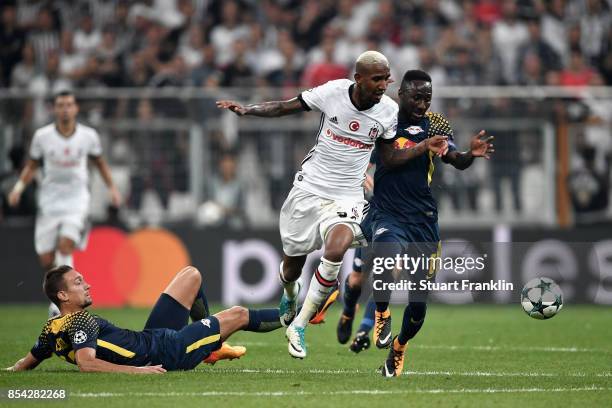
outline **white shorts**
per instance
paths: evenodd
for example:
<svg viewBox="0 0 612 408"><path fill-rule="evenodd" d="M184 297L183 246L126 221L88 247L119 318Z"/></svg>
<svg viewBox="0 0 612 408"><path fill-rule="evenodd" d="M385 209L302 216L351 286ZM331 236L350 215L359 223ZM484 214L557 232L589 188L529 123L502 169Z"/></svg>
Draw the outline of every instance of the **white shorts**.
<svg viewBox="0 0 612 408"><path fill-rule="evenodd" d="M65 215L38 215L36 219L35 228L35 248L38 255L55 251L60 237L65 237L75 242L77 249L85 250L89 233L89 228L87 220L87 214L76 213Z"/></svg>
<svg viewBox="0 0 612 408"><path fill-rule="evenodd" d="M354 237L351 247L363 246L365 240L359 225L364 215L364 209L367 213L367 201L363 200L355 201L331 200L308 192L297 187L293 187L283 205L281 209L279 227L284 253L289 256L299 256L308 254L322 247L328 233L332 227L338 224L343 224L347 226L353 231Z"/></svg>

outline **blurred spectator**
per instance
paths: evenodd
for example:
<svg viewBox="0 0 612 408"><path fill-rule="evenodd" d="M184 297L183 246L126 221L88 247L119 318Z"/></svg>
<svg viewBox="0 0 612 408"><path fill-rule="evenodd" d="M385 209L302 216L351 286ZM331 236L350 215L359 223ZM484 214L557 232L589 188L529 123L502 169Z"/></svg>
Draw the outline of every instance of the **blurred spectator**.
<svg viewBox="0 0 612 408"><path fill-rule="evenodd" d="M587 64L580 51L576 50L571 52L568 67L559 73L559 85L564 86L576 86L597 85L601 84L601 79L595 70Z"/></svg>
<svg viewBox="0 0 612 408"><path fill-rule="evenodd" d="M204 34L202 28L198 25L191 25L181 40L178 52L184 60L188 68L191 69L201 64L204 56L203 51L204 45Z"/></svg>
<svg viewBox="0 0 612 408"><path fill-rule="evenodd" d="M300 80L305 58L302 52L298 48L286 31L279 34L279 48L283 61L282 67L269 73L266 78L270 85L280 87L289 88L291 93L294 94L293 88L300 86ZM283 95L290 98L295 95Z"/></svg>
<svg viewBox="0 0 612 408"><path fill-rule="evenodd" d="M226 152L221 156L217 170L211 179L207 186L207 199L198 210L198 220L200 224L207 225L212 225L225 224L235 228L243 226L245 221L244 216L244 199L245 189L237 175L237 162L234 155Z"/></svg>
<svg viewBox="0 0 612 408"><path fill-rule="evenodd" d="M448 26L450 22L447 18L441 11L437 0L424 0L414 11L412 18L413 23L423 28L424 32L424 44L431 47L435 47L442 30Z"/></svg>
<svg viewBox="0 0 612 408"><path fill-rule="evenodd" d="M25 44L26 36L25 32L17 26L17 20L16 9L14 5L8 4L3 6L1 11L0 44L0 59L3 63L0 67L0 87L5 87L9 86L13 69L20 61L22 54L22 50Z"/></svg>
<svg viewBox="0 0 612 408"><path fill-rule="evenodd" d="M204 86L208 80L212 75L220 76L219 70L217 68L215 62L215 54L214 49L212 45L204 45L201 50L202 55L200 64L194 68L191 72L191 85L198 87Z"/></svg>
<svg viewBox="0 0 612 408"><path fill-rule="evenodd" d="M565 0L552 0L547 3L547 9L541 20L542 37L555 51L561 58L563 64L567 61L569 51L567 39L567 29L565 25Z"/></svg>
<svg viewBox="0 0 612 408"><path fill-rule="evenodd" d="M97 71L100 76L101 81L105 86L112 87L118 87L122 85L121 64L121 57L120 50L116 41L116 37L111 27L105 27L102 32L102 40L98 47L94 50L94 56L98 65Z"/></svg>
<svg viewBox="0 0 612 408"><path fill-rule="evenodd" d="M222 2L222 11L221 24L214 27L210 34L210 40L215 49L217 65L222 66L229 64L234 58L234 45L237 40L247 38L249 32L248 27L241 22L239 14L240 10L237 2L232 0Z"/></svg>
<svg viewBox="0 0 612 408"><path fill-rule="evenodd" d="M65 77L69 78L76 81L80 80L86 73L85 66L86 66L87 58L84 53L78 53L74 47L74 36L72 31L63 31L61 35L60 62L60 74Z"/></svg>
<svg viewBox="0 0 612 408"><path fill-rule="evenodd" d="M233 60L223 71L223 78L221 82L221 86L230 87L252 87L257 84L255 75L252 66L249 62L247 53L248 51L247 42L245 39L239 38L233 44Z"/></svg>
<svg viewBox="0 0 612 408"><path fill-rule="evenodd" d="M13 68L12 72L10 86L16 88L27 88L36 74L36 64L34 50L30 43L26 43L22 50L21 61Z"/></svg>
<svg viewBox="0 0 612 408"><path fill-rule="evenodd" d="M28 90L37 96L34 103L33 118L35 128L42 126L50 120L50 112L46 104L46 99L47 95L58 93L63 90L72 89L73 85L71 81L61 76L59 69L59 53L56 51L51 51L46 59L46 63L45 70L37 74L28 85Z"/></svg>
<svg viewBox="0 0 612 408"><path fill-rule="evenodd" d="M521 66L519 72L518 84L524 86L536 86L545 84L544 70L539 56L534 52L528 52L523 57Z"/></svg>
<svg viewBox="0 0 612 408"><path fill-rule="evenodd" d="M47 66L47 58L51 52L59 49L60 42L59 39L58 28L55 23L51 10L48 8L40 8L34 29L28 32L28 41L32 44L35 53L37 66L43 69Z"/></svg>
<svg viewBox="0 0 612 408"><path fill-rule="evenodd" d="M294 29L293 33L296 43L306 50L308 50L320 43L323 29L326 25L334 16L334 10L330 7L328 2L308 1L302 4Z"/></svg>
<svg viewBox="0 0 612 408"><path fill-rule="evenodd" d="M506 180L510 183L511 199L514 211L520 213L522 209L521 196L520 197L521 185L521 177L522 159L520 154L521 144L519 138L519 134L513 130L495 130L495 154L494 159L489 162L492 170L492 181L495 197L495 208L497 212L502 212L503 208L503 184ZM511 100L506 98L499 98L494 100L493 105L488 108L492 111L484 116L491 116L495 115L496 118L512 118L512 109Z"/></svg>
<svg viewBox="0 0 612 408"><path fill-rule="evenodd" d="M517 7L514 1L510 1L503 4L503 18L494 23L492 33L494 46L497 53L501 57L503 81L507 84L512 84L516 83L517 77L516 77L518 61L518 53L519 49L529 38L529 32L525 24L517 19Z"/></svg>
<svg viewBox="0 0 612 408"><path fill-rule="evenodd" d="M349 72L345 65L339 64L334 61L335 53L335 43L334 39L329 37L324 40L319 49L314 49L311 57L313 62L306 67L303 75L302 84L309 88L321 85L331 80L339 79L348 77Z"/></svg>
<svg viewBox="0 0 612 408"><path fill-rule="evenodd" d="M102 36L100 31L94 27L92 16L88 14L81 18L79 26L74 35L74 47L78 53L89 55L93 54L94 50L99 46L102 40Z"/></svg>
<svg viewBox="0 0 612 408"><path fill-rule="evenodd" d="M535 54L539 60L543 71L559 71L562 66L560 58L558 54L547 42L543 40L541 33L540 21L537 19L531 19L527 24L529 35L528 41L521 46L518 52L518 72L520 73L521 69L526 67L524 61L527 55L531 53Z"/></svg>
<svg viewBox="0 0 612 408"><path fill-rule="evenodd" d="M589 146L584 146L580 152L583 163L569 174L567 181L572 203L575 213L575 221L579 224L597 222L605 213L609 204L610 182L610 157L606 157L606 164L605 169L597 171L595 164L596 148Z"/></svg>
<svg viewBox="0 0 612 408"><path fill-rule="evenodd" d="M612 28L612 17L610 9L612 4L603 0L587 0L583 2L585 9L580 19L581 43L581 49L583 53L592 63L596 63L603 58L606 50L605 43Z"/></svg>
<svg viewBox="0 0 612 408"><path fill-rule="evenodd" d="M468 86L478 85L480 82L480 78L477 66L473 60L469 48L461 47L454 50L452 56L454 57L451 63L447 67L447 82L449 85Z"/></svg>
<svg viewBox="0 0 612 408"><path fill-rule="evenodd" d="M491 25L501 18L502 12L500 5L501 2L494 0L480 0L475 2L473 9L473 13L475 17L478 22L484 24ZM464 3L472 3L469 1L464 1Z"/></svg>

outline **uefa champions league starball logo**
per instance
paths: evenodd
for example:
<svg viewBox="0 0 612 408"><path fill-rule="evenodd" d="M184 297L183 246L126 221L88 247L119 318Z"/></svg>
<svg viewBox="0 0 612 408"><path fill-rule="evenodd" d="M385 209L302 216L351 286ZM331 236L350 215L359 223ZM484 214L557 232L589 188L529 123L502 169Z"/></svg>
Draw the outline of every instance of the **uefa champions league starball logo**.
<svg viewBox="0 0 612 408"><path fill-rule="evenodd" d="M563 295L559 286L551 278L542 277L530 280L523 288L521 292L521 304L524 310L530 317L541 320L554 317L561 309L563 305Z"/></svg>

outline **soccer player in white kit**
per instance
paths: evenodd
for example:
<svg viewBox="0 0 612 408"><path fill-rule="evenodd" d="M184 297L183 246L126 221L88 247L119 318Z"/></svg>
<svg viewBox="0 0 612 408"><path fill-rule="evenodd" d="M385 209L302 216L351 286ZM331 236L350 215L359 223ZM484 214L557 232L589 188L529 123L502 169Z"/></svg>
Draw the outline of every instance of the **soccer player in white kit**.
<svg viewBox="0 0 612 408"><path fill-rule="evenodd" d="M39 129L35 132L30 148L30 156L17 182L9 195L9 204L15 206L19 203L21 194L42 163L43 176L38 195L38 211L35 228L35 248L44 271L51 269L55 265L66 265L73 266L72 253L76 247L84 248L87 236L87 218L90 201L90 194L88 186L88 157L93 161L110 191L112 205L119 206L121 202L121 195L113 183L109 168L102 156L102 149L98 134L93 128L77 123L78 105L72 92L64 91L54 96L54 106L55 122Z"/></svg>
<svg viewBox="0 0 612 408"><path fill-rule="evenodd" d="M306 357L305 328L321 303L335 286L345 252L351 247L363 244L363 234L358 226L367 210L362 187L371 152L377 138L392 139L396 134L398 105L384 94L391 80L388 61L384 55L375 51L366 51L357 58L355 69L354 82L347 79L335 80L306 91L291 100L267 102L243 106L233 101L217 101L217 107L228 109L239 115L251 115L263 117L276 117L311 110L321 111L321 120L315 146L309 151L294 179L294 185L281 210L279 225L284 254L280 269L280 279L284 287L284 294L280 304L282 325L288 325L286 333L289 354L297 359ZM300 312L296 317L296 300L300 289L298 281L308 253L320 248L324 244L325 248L321 261L311 280L307 296Z"/></svg>

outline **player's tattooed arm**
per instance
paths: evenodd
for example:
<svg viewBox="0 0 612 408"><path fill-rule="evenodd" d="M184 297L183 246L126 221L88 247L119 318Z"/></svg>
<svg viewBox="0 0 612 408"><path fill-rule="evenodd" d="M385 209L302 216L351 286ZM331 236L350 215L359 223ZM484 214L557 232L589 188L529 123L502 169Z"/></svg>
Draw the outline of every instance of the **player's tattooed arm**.
<svg viewBox="0 0 612 408"><path fill-rule="evenodd" d="M430 151L437 154L447 148L447 136L437 135L424 140L412 147L404 149L396 149L393 143L386 141L380 141L377 146L382 162L387 168L396 168L401 166L428 151Z"/></svg>
<svg viewBox="0 0 612 408"><path fill-rule="evenodd" d="M7 371L21 371L34 369L35 367L39 365L40 361L33 356L30 351L26 356L19 360L12 366L5 369Z"/></svg>
<svg viewBox="0 0 612 408"><path fill-rule="evenodd" d="M471 166L476 157L483 157L490 160L490 156L494 151L492 141L494 137L490 136L485 137L485 131L481 130L478 134L473 137L470 143L470 150L462 153L457 151L450 152L442 156L443 161L452 165L459 170L464 170Z"/></svg>
<svg viewBox="0 0 612 408"><path fill-rule="evenodd" d="M258 103L254 104L242 105L234 101L230 101L224 100L216 102L217 107L221 109L228 109L240 116L249 115L263 117L278 117L305 111L306 109L301 101L297 97L292 99L284 101L274 101Z"/></svg>

